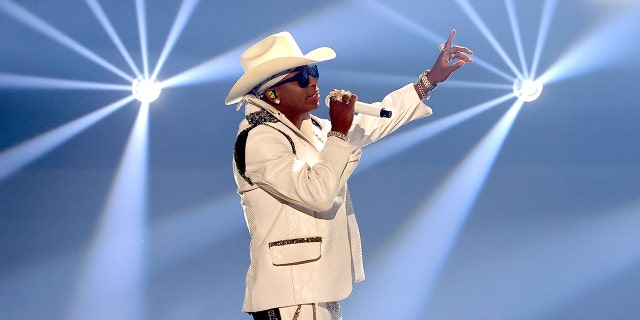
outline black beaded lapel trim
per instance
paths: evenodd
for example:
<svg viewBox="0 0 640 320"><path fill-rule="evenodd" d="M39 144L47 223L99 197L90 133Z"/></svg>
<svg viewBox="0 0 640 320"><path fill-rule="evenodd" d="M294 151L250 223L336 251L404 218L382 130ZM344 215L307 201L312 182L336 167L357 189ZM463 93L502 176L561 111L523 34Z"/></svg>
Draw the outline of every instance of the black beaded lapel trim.
<svg viewBox="0 0 640 320"><path fill-rule="evenodd" d="M266 123L274 123L278 121L278 120L275 116L268 112L264 110L262 110L257 112L251 113L249 114L245 117L251 126L255 126Z"/></svg>
<svg viewBox="0 0 640 320"><path fill-rule="evenodd" d="M234 158L238 172L243 178L246 181L251 185L254 183L246 176L246 165L245 161L246 149L246 143L250 129L251 130L259 125L266 125L276 130L285 136L289 142L291 146L293 154L296 154L295 145L291 137L281 130L270 125L267 123L273 123L278 122L278 119L270 113L264 110L263 110L246 115L246 118L250 125L238 134L234 148Z"/></svg>

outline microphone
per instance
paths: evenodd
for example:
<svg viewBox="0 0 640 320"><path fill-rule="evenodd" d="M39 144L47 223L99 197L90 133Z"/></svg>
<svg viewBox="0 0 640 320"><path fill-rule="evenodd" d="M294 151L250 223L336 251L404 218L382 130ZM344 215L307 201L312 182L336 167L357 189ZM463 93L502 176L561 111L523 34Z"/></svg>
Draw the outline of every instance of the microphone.
<svg viewBox="0 0 640 320"><path fill-rule="evenodd" d="M357 101L356 100L355 107L355 111L362 114L381 117L382 118L390 118L392 115L392 111L384 109L374 105ZM330 108L330 102L331 98L335 98L337 95L334 90L326 97L325 102L326 106Z"/></svg>

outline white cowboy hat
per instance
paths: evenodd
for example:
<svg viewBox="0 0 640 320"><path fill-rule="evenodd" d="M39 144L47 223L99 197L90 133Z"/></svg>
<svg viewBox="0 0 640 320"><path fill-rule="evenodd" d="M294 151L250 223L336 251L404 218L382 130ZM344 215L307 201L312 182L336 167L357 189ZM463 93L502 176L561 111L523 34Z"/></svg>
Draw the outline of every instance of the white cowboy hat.
<svg viewBox="0 0 640 320"><path fill-rule="evenodd" d="M320 47L304 55L295 40L289 32L282 32L270 36L257 43L245 51L241 56L240 60L245 73L240 78L234 85L230 91L225 101L226 105L230 105L238 102L258 84L275 74L291 68L314 63L330 60L336 57L335 51L327 47Z"/></svg>

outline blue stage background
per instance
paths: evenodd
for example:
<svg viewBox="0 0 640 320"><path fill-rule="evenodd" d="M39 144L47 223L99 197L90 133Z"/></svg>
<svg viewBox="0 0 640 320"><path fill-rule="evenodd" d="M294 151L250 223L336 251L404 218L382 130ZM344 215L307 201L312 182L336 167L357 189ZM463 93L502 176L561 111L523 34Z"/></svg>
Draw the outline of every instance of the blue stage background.
<svg viewBox="0 0 640 320"><path fill-rule="evenodd" d="M322 96L335 87L354 91L362 101L377 101L389 92L412 81L437 58L439 44L456 28L456 43L473 48L475 62L464 67L435 91L428 102L435 114L412 124L363 151L363 162L349 182L362 233L367 277L342 304L345 319L640 319L640 129L640 76L640 2L636 0L456 1L142 1L0 0L0 299L0 319L250 319L241 310L248 259L248 235L232 176L231 161L235 134L243 113L223 104L227 93L241 73L239 54L264 36L286 30L292 32L304 52L326 45L337 51L337 59L319 65ZM127 52L140 73L153 73L158 64L157 80L166 84L159 99L146 107L135 101L113 104L131 94L129 87L136 74L122 52ZM538 100L521 104L510 94L517 72L526 75L535 68L535 78L543 77L544 89ZM320 106L316 114L327 117L327 108Z"/></svg>

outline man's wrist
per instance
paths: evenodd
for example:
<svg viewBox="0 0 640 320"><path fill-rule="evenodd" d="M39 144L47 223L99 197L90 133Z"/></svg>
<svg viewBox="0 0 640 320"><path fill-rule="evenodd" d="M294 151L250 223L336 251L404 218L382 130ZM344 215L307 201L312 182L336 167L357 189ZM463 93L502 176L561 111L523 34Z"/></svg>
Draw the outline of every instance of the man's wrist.
<svg viewBox="0 0 640 320"><path fill-rule="evenodd" d="M437 86L436 84L432 84L427 77L430 70L428 69L420 75L416 83L414 83L414 86L421 100L429 100L431 91L435 90Z"/></svg>

